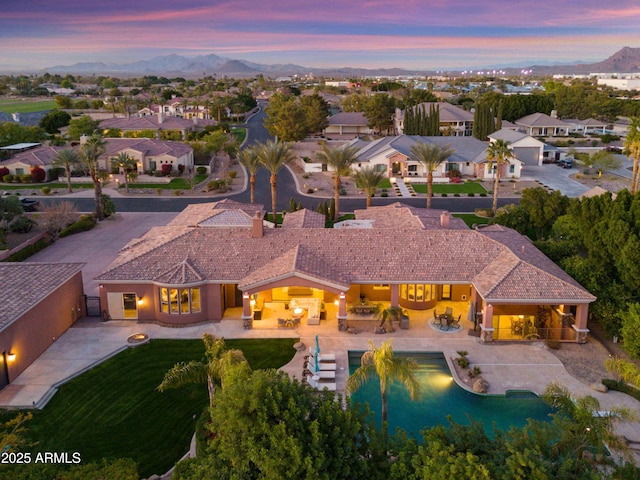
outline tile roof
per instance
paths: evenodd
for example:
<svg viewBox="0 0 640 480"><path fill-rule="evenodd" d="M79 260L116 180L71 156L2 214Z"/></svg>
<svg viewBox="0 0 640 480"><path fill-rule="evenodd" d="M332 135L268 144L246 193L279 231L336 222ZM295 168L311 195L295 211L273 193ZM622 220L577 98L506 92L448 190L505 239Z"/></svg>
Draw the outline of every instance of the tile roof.
<svg viewBox="0 0 640 480"><path fill-rule="evenodd" d="M132 130L191 130L204 128L207 125L214 125L215 121L198 119L196 124L194 121L172 116L165 115L161 124L157 115L147 115L149 116L122 118L113 118L102 120L100 124L100 128L105 129L119 129L123 131Z"/></svg>
<svg viewBox="0 0 640 480"><path fill-rule="evenodd" d="M84 264L80 263L60 263L0 262L0 290L3 299L0 303L0 331L14 322L29 310L35 306L81 270Z"/></svg>
<svg viewBox="0 0 640 480"><path fill-rule="evenodd" d="M325 215L306 209L302 209L297 211L288 213L285 216L282 224L282 228L325 228L326 219Z"/></svg>
<svg viewBox="0 0 640 480"><path fill-rule="evenodd" d="M342 112L332 116L328 119L329 125L349 125L368 126L368 120L363 112Z"/></svg>
<svg viewBox="0 0 640 480"><path fill-rule="evenodd" d="M432 106L438 107L440 121L441 123L460 122L472 122L474 119L474 114L452 104L445 102L425 102L413 107L415 112L419 109L428 114ZM399 118L404 119L404 111L402 111Z"/></svg>
<svg viewBox="0 0 640 480"><path fill-rule="evenodd" d="M125 150L130 150L139 152L148 157L166 155L178 158L192 151L192 146L181 142L162 140L143 138L139 139L123 138L105 138L105 153L99 158L110 158L116 156L121 152Z"/></svg>
<svg viewBox="0 0 640 480"><path fill-rule="evenodd" d="M16 154L12 158L0 162L1 165L11 165L17 163L21 163L35 167L41 167L50 166L54 161L59 151L63 150L63 147L47 146L43 146Z"/></svg>
<svg viewBox="0 0 640 480"><path fill-rule="evenodd" d="M198 204L190 204L166 226L186 226L195 227L196 225L209 227L222 226L251 226L253 217L258 211L263 218L265 213L264 206L260 204L246 204L227 199L218 202Z"/></svg>
<svg viewBox="0 0 640 480"><path fill-rule="evenodd" d="M523 125L529 127L546 127L550 126L557 127L569 127L569 124L558 119L542 113L534 113L521 118L514 122L518 125Z"/></svg>
<svg viewBox="0 0 640 480"><path fill-rule="evenodd" d="M355 283L397 283L473 284L484 297L500 300L522 301L539 299L588 303L596 299L518 233L505 227L493 226L477 230L461 228L450 218L450 229L439 227L439 211L422 210L395 204L356 212L356 216L375 220L373 229L329 229L296 227L265 229L262 237L252 238L251 227L198 228L179 226L156 227L141 239L127 246L121 256L97 278L104 282L151 281L165 283L168 273L187 258L191 268L206 281L217 283L238 283L242 289L253 288L274 280L294 276L310 278L335 288Z"/></svg>

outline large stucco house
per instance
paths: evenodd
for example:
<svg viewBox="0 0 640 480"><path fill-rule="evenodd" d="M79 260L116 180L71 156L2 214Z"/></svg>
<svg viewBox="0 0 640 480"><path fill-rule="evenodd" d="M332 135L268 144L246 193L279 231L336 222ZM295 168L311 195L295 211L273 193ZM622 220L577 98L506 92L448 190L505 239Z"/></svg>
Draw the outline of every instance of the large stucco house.
<svg viewBox="0 0 640 480"><path fill-rule="evenodd" d="M513 152L514 156L524 165L528 165L537 166L542 165L544 157L545 143L530 136L524 133L507 128L505 128L487 135L491 144L498 140L502 140L508 143Z"/></svg>
<svg viewBox="0 0 640 480"><path fill-rule="evenodd" d="M523 129L526 134L534 137L555 136L568 136L571 129L571 125L555 117L553 117L543 113L534 113L518 119L514 122L519 128Z"/></svg>
<svg viewBox="0 0 640 480"><path fill-rule="evenodd" d="M412 157L411 148L418 143L448 145L454 149L454 153L433 172L434 182L449 182L449 171L454 170L460 171L461 175L482 179L493 178L494 171L490 166L486 155L487 143L472 137L434 137L401 135L385 137L372 141L368 141L361 139L356 139L348 144L358 148L357 161L352 167L356 170L366 165L373 165L377 169L386 173L390 178L397 175L403 176L414 182L426 182L427 171L423 164L416 159ZM518 158L512 158L508 164L502 164L501 178L520 178L522 163Z"/></svg>
<svg viewBox="0 0 640 480"><path fill-rule="evenodd" d="M423 115L428 115L432 108L437 108L439 112L439 125L441 133L448 136L471 136L473 128L474 114L454 105L446 102L424 102L413 107L414 113L420 110ZM402 135L404 132L404 128L405 110L396 109L393 118L395 134Z"/></svg>
<svg viewBox="0 0 640 480"><path fill-rule="evenodd" d="M245 328L275 328L278 316L296 314L299 321L312 326L324 322L344 331L362 303L401 307L409 317L420 312L443 310L446 303L480 315L482 341L552 339L582 342L586 340L588 308L595 298L542 253L525 237L501 225L472 230L445 211L419 209L398 204L355 211L356 219L341 228L325 229L322 215L306 210L287 214L281 228L271 228L264 220L264 206L226 201L190 205L166 226L154 228L122 249L119 257L98 276L101 303L112 319L128 319L180 326L209 321L242 321Z"/></svg>
<svg viewBox="0 0 640 480"><path fill-rule="evenodd" d="M22 175L29 174L33 168L42 168L47 174L47 178L49 178L49 172L54 166L54 162L58 153L63 147L35 145L34 143L34 147L18 153L7 159L0 162L0 167L6 167L12 175Z"/></svg>
<svg viewBox="0 0 640 480"><path fill-rule="evenodd" d="M151 172L162 169L162 165L166 164L171 165L173 171L178 171L181 165L185 171L191 171L194 166L193 150L190 145L180 142L141 138L107 138L105 142L105 152L98 159L101 169L110 170L111 166L111 160L115 158L121 153L125 153L137 161L137 167L138 173Z"/></svg>

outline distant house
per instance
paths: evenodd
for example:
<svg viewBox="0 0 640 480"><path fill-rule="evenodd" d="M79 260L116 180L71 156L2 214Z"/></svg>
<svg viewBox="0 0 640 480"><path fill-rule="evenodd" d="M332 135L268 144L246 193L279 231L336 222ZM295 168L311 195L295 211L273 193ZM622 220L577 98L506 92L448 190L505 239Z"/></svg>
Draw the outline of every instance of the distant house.
<svg viewBox="0 0 640 480"><path fill-rule="evenodd" d="M415 113L419 110L428 115L432 107L439 109L440 130L443 135L452 136L471 136L473 127L474 114L461 108L445 102L426 102L412 107ZM404 134L404 124L405 110L396 109L393 120L395 132L399 135Z"/></svg>
<svg viewBox="0 0 640 480"><path fill-rule="evenodd" d="M324 129L323 134L328 137L352 138L363 135L369 135L373 134L373 130L368 125L368 120L363 112L344 112L331 116L329 119L329 125Z"/></svg>
<svg viewBox="0 0 640 480"><path fill-rule="evenodd" d="M545 143L523 133L509 129L502 129L489 135L490 144L500 139L508 142L516 157L524 165L542 165L544 156L544 151Z"/></svg>
<svg viewBox="0 0 640 480"><path fill-rule="evenodd" d="M106 138L106 151L99 159L100 167L106 170L110 170L110 159L117 157L122 151L137 161L138 173L151 172L162 169L162 165L167 164L172 166L172 170L178 170L182 165L184 170L191 171L194 166L193 150L191 146L180 142L141 138Z"/></svg>
<svg viewBox="0 0 640 480"><path fill-rule="evenodd" d="M528 115L517 120L514 123L520 127L524 128L526 134L534 137L553 136L568 136L571 128L569 124L561 120L542 113L533 113L535 114Z"/></svg>
<svg viewBox="0 0 640 480"><path fill-rule="evenodd" d="M65 147L45 146L40 146L26 150L16 154L11 158L0 162L0 165L9 169L10 174L17 175L22 175L29 174L33 168L41 168L49 175L49 171L54 167L53 163L59 151ZM37 144L28 144L31 145L39 145Z"/></svg>
<svg viewBox="0 0 640 480"><path fill-rule="evenodd" d="M203 120L195 117L191 120L172 116L167 116L162 112L158 112L157 115L151 115L139 117L119 118L113 118L102 120L99 127L106 133L110 130L116 129L121 131L124 136L136 136L137 133L153 131L158 138L163 137L173 137L177 136L182 139L186 139L188 132L202 130L208 125L213 125L216 123L211 120ZM170 135L173 131L177 135Z"/></svg>
<svg viewBox="0 0 640 480"><path fill-rule="evenodd" d="M3 395L11 394L11 383L61 335L81 317L85 315L85 302L81 269L84 264L70 263L0 263L0 288L4 301L0 302L0 389L4 389ZM17 393L21 387L15 387Z"/></svg>
<svg viewBox="0 0 640 480"><path fill-rule="evenodd" d="M582 134L606 134L607 124L601 121L591 118L586 119L565 119L564 121L571 126L571 132L574 132Z"/></svg>
<svg viewBox="0 0 640 480"><path fill-rule="evenodd" d="M373 165L377 169L386 173L390 178L396 176L407 177L417 182L425 182L428 173L422 164L417 160L412 158L411 147L420 142L427 144L451 145L455 152L433 172L434 182L449 182L449 171L454 170L459 171L461 175L478 178L492 178L493 170L489 168L486 156L487 144L473 137L434 137L401 135L401 136L386 137L370 142L359 139L354 140L348 144L359 148L357 161L354 165L355 171L365 165ZM509 165L503 165L502 178L520 178L522 162L514 158Z"/></svg>

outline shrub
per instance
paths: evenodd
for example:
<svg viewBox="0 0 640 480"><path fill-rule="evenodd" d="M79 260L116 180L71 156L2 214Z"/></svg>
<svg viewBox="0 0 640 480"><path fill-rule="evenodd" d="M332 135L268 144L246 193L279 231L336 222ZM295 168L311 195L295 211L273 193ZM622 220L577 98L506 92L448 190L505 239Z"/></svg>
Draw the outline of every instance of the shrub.
<svg viewBox="0 0 640 480"><path fill-rule="evenodd" d="M14 180L14 175L12 174L6 174L2 176L2 178L3 182L8 183L12 183Z"/></svg>
<svg viewBox="0 0 640 480"><path fill-rule="evenodd" d="M116 212L115 205L109 196L105 194L101 194L101 200L103 209L103 213L105 217L106 218L115 213Z"/></svg>
<svg viewBox="0 0 640 480"><path fill-rule="evenodd" d="M381 197L388 197L388 193L386 192L382 192L381 195Z"/></svg>
<svg viewBox="0 0 640 480"><path fill-rule="evenodd" d="M476 195L472 192L470 192L469 194L468 192L468 197L473 197Z"/></svg>
<svg viewBox="0 0 640 480"><path fill-rule="evenodd" d="M95 218L90 215L83 215L80 219L62 230L59 236L60 238L68 236L77 233L90 230L94 228L96 224Z"/></svg>
<svg viewBox="0 0 640 480"><path fill-rule="evenodd" d="M172 165L170 164L162 164L161 167L161 171L163 176L169 176L172 171Z"/></svg>
<svg viewBox="0 0 640 480"><path fill-rule="evenodd" d="M468 374L469 378L473 378L477 377L482 373L479 367L475 366L468 372Z"/></svg>
<svg viewBox="0 0 640 480"><path fill-rule="evenodd" d="M51 188L49 187L42 187L41 190L42 194L45 195L49 195L51 192Z"/></svg>
<svg viewBox="0 0 640 480"><path fill-rule="evenodd" d="M467 357L465 356L463 356L456 359L456 363L459 364L457 365L464 369L468 367L470 363Z"/></svg>
<svg viewBox="0 0 640 480"><path fill-rule="evenodd" d="M202 166L198 166L197 168L196 166L196 173L202 175L207 173L207 171L206 167Z"/></svg>
<svg viewBox="0 0 640 480"><path fill-rule="evenodd" d="M174 171L172 170L169 174L170 177L173 178L177 178L181 176L181 172L179 171Z"/></svg>
<svg viewBox="0 0 640 480"><path fill-rule="evenodd" d="M640 401L640 390L637 389L623 382L618 381L609 379L603 379L602 384L606 386L609 390L618 391L626 394Z"/></svg>
<svg viewBox="0 0 640 480"><path fill-rule="evenodd" d="M460 197L460 194L458 193L454 193L454 197Z"/></svg>
<svg viewBox="0 0 640 480"><path fill-rule="evenodd" d="M28 233L33 227L36 223L31 218L25 215L20 215L9 223L9 231L16 233Z"/></svg>
<svg viewBox="0 0 640 480"><path fill-rule="evenodd" d="M307 193L310 194L314 193L314 190L312 188L308 188L310 189L307 189Z"/></svg>
<svg viewBox="0 0 640 480"><path fill-rule="evenodd" d="M303 177L303 179L308 179L309 177L309 175L308 174L304 174Z"/></svg>
<svg viewBox="0 0 640 480"><path fill-rule="evenodd" d="M153 173L154 176L157 177L163 177L164 175L162 171L163 170L155 170Z"/></svg>
<svg viewBox="0 0 640 480"><path fill-rule="evenodd" d="M237 171L236 171L233 170L228 172L228 176L232 179L235 179L237 176Z"/></svg>
<svg viewBox="0 0 640 480"><path fill-rule="evenodd" d="M182 173L185 171L185 165L181 164L179 164L178 166L178 170L181 174Z"/></svg>
<svg viewBox="0 0 640 480"><path fill-rule="evenodd" d="M441 197L446 197L449 195L447 193L443 193L442 192Z"/></svg>
<svg viewBox="0 0 640 480"><path fill-rule="evenodd" d="M28 246L8 257L5 261L10 262L19 262L24 260L37 253L45 248L51 243L49 239L45 238L41 238L41 239L34 243Z"/></svg>
<svg viewBox="0 0 640 480"><path fill-rule="evenodd" d="M46 178L46 174L45 170L39 167L35 167L31 169L30 173L31 179L33 183L40 183L44 182Z"/></svg>
<svg viewBox="0 0 640 480"><path fill-rule="evenodd" d="M21 183L26 184L32 183L33 181L31 174L24 174L19 176L20 180Z"/></svg>
<svg viewBox="0 0 640 480"><path fill-rule="evenodd" d="M158 195L161 195L162 194L162 190L164 189L160 188L156 188L155 190Z"/></svg>
<svg viewBox="0 0 640 480"><path fill-rule="evenodd" d="M174 194L175 196L179 196L183 194L184 193L180 190L174 190Z"/></svg>
<svg viewBox="0 0 640 480"><path fill-rule="evenodd" d="M487 195L487 193L483 192L479 194L481 197L486 197Z"/></svg>

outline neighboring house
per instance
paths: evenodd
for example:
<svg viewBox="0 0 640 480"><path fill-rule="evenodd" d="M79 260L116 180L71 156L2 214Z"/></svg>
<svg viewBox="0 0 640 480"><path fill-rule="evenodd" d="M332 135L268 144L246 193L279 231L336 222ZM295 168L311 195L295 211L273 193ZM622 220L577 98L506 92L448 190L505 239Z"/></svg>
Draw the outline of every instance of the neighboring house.
<svg viewBox="0 0 640 480"><path fill-rule="evenodd" d="M136 133L134 132L154 131L159 138L165 132L177 132L182 139L186 139L188 132L202 130L208 125L213 125L215 122L211 120L202 120L194 117L192 120L171 116L166 116L160 111L157 115L152 115L139 117L119 118L113 118L102 120L100 126L106 135L108 130L114 129L118 129L124 133L129 132Z"/></svg>
<svg viewBox="0 0 640 480"><path fill-rule="evenodd" d="M458 170L461 175L479 178L492 178L493 170L489 168L486 157L487 143L472 137L426 137L402 135L393 137L386 137L370 142L359 139L354 140L348 144L358 147L357 162L353 165L354 171L365 165L374 165L378 170L386 172L389 178L396 176L408 177L411 181L420 182L425 182L428 173L423 164L411 157L411 147L420 142L427 144L432 143L451 146L455 150L448 160L440 165L433 173L434 182L449 182L449 170ZM519 178L521 170L521 161L513 158L508 165L503 165L502 178Z"/></svg>
<svg viewBox="0 0 640 480"><path fill-rule="evenodd" d="M491 144L500 139L506 141L513 151L515 157L524 165L531 165L538 166L543 164L545 143L523 133L509 129L503 129L488 135Z"/></svg>
<svg viewBox="0 0 640 480"><path fill-rule="evenodd" d="M54 167L53 163L59 151L65 147L45 146L40 146L26 150L16 154L9 159L0 162L0 165L9 169L10 174L17 175L22 175L29 174L33 168L39 167L47 172L47 179L49 179L49 171ZM13 147L20 147L20 145L40 145L38 144L19 144Z"/></svg>
<svg viewBox="0 0 640 480"><path fill-rule="evenodd" d="M329 125L323 130L323 134L327 137L354 138L363 135L370 135L375 132L368 125L368 120L363 112L343 112L332 116L328 119Z"/></svg>
<svg viewBox="0 0 640 480"><path fill-rule="evenodd" d="M314 326L322 322L344 331L355 312L350 306L369 301L403 308L410 317L426 310L444 310L443 302L473 314L481 312L481 341L551 338L563 341L586 342L589 304L595 301L594 297L535 247L531 241L513 230L496 225L472 231L446 211L413 208L399 203L356 211L349 228L321 229L308 213L295 212L294 223L284 228L265 228L264 206L223 200L215 203L191 205L166 226L154 228L122 249L119 257L98 276L102 308L107 310L112 319L151 322L175 326L182 326L208 321L242 321L244 328L275 328L278 314L296 303L309 310L304 322ZM363 220L365 228L351 228ZM267 306L274 314L261 310Z"/></svg>
<svg viewBox="0 0 640 480"><path fill-rule="evenodd" d="M520 127L525 129L525 133L531 136L537 137L552 136L568 136L571 128L571 125L561 120L542 113L534 113L521 118L513 122Z"/></svg>
<svg viewBox="0 0 640 480"><path fill-rule="evenodd" d="M429 115L432 106L439 109L440 130L443 135L450 136L472 136L474 114L461 108L445 102L426 102L412 107L415 113L420 109L423 115ZM401 136L404 132L404 122L405 110L396 109L393 119L395 132Z"/></svg>
<svg viewBox="0 0 640 480"><path fill-rule="evenodd" d="M6 386L15 379L79 318L85 315L85 301L81 269L84 264L68 263L10 263L0 263L0 290L4 299L0 304L0 389L4 388L3 395L11 394L12 385Z"/></svg>
<svg viewBox="0 0 640 480"><path fill-rule="evenodd" d="M591 118L582 120L578 119L565 119L564 121L569 124L572 132L583 134L605 134L607 129L607 124L601 121Z"/></svg>
<svg viewBox="0 0 640 480"><path fill-rule="evenodd" d="M137 139L131 138L106 138L105 152L99 159L100 168L107 170L111 170L111 159L115 158L122 152L126 153L132 158L136 160L138 173L151 172L162 169L162 165L167 164L171 165L173 170L179 170L180 165L184 166L184 170L188 172L192 170L194 166L193 148L189 145L179 142L141 138Z"/></svg>

